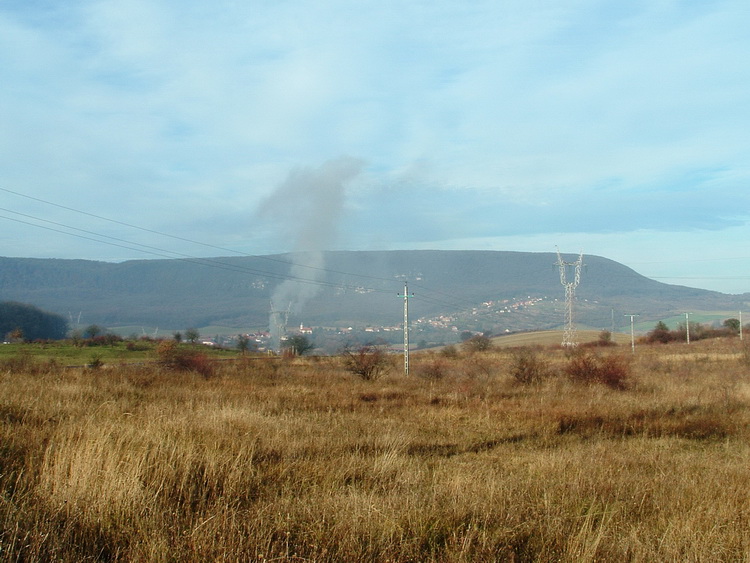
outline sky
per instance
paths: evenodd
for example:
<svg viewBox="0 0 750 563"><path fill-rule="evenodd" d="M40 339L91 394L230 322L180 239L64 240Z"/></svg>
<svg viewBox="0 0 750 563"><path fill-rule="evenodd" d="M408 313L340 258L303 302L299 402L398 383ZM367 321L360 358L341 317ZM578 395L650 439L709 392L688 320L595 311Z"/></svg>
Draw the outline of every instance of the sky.
<svg viewBox="0 0 750 563"><path fill-rule="evenodd" d="M461 249L580 253L613 259L659 281L732 293L750 292L750 4L745 0L436 0L429 2L322 0L0 0L0 256L106 260L272 253L305 250Z"/></svg>

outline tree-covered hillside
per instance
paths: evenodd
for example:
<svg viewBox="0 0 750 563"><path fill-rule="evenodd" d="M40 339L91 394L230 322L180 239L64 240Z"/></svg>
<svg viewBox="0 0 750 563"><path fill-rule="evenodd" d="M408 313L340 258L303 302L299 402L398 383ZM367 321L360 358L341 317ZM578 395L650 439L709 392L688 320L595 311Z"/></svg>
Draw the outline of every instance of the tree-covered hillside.
<svg viewBox="0 0 750 563"><path fill-rule="evenodd" d="M24 339L28 340L47 339L61 339L66 336L68 325L64 317L60 315L43 311L35 306L14 302L0 302L0 334L6 339Z"/></svg>

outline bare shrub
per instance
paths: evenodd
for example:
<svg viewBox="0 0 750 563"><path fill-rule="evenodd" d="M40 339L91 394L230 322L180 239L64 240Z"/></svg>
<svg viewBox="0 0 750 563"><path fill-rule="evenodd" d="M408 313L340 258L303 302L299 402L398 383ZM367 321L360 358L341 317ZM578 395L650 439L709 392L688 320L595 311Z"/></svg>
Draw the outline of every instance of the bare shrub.
<svg viewBox="0 0 750 563"><path fill-rule="evenodd" d="M449 370L449 364L445 358L432 358L427 361L417 365L415 371L418 377L428 380L436 380L443 379L447 374Z"/></svg>
<svg viewBox="0 0 750 563"><path fill-rule="evenodd" d="M580 347L586 348L609 347L617 346L617 344L612 338L612 333L606 330L602 330L599 334L596 341L582 343Z"/></svg>
<svg viewBox="0 0 750 563"><path fill-rule="evenodd" d="M498 368L497 362L483 354L473 354L460 363L463 370L463 374L467 377L472 378L487 379L491 378Z"/></svg>
<svg viewBox="0 0 750 563"><path fill-rule="evenodd" d="M204 353L192 351L181 350L175 359L173 367L181 371L193 371L205 377L211 377L215 374L214 364L208 356Z"/></svg>
<svg viewBox="0 0 750 563"><path fill-rule="evenodd" d="M25 371L32 371L35 364L34 358L25 349L15 355L1 361L0 362L0 369L13 373L19 373Z"/></svg>
<svg viewBox="0 0 750 563"><path fill-rule="evenodd" d="M384 350L376 346L365 345L353 350L349 348L344 349L343 353L344 365L348 371L366 381L375 381L386 372L390 364Z"/></svg>
<svg viewBox="0 0 750 563"><path fill-rule="evenodd" d="M173 340L164 340L159 343L156 351L162 365L170 369L177 371L194 371L205 377L209 377L214 375L214 364L205 353L199 351L193 348L189 349L181 348L177 342Z"/></svg>
<svg viewBox="0 0 750 563"><path fill-rule="evenodd" d="M602 384L613 389L623 390L628 388L631 376L630 362L622 356L616 355L600 356L587 351L578 350L570 355L568 362L564 369L567 376L575 382L587 384Z"/></svg>
<svg viewBox="0 0 750 563"><path fill-rule="evenodd" d="M454 359L459 356L458 350L455 345L451 344L444 347L440 352L441 356L447 358Z"/></svg>
<svg viewBox="0 0 750 563"><path fill-rule="evenodd" d="M39 374L48 373L59 369L59 363L54 359L50 359L46 361L40 361L34 358L28 351L23 350L13 356L0 360L0 371L6 371L10 373L28 373Z"/></svg>
<svg viewBox="0 0 750 563"><path fill-rule="evenodd" d="M486 352L492 348L492 342L488 336L482 335L475 335L463 342L463 346L468 353Z"/></svg>
<svg viewBox="0 0 750 563"><path fill-rule="evenodd" d="M514 351L512 355L512 360L510 372L515 381L520 384L527 385L538 384L551 375L551 371L548 362L537 354L534 350L525 347Z"/></svg>

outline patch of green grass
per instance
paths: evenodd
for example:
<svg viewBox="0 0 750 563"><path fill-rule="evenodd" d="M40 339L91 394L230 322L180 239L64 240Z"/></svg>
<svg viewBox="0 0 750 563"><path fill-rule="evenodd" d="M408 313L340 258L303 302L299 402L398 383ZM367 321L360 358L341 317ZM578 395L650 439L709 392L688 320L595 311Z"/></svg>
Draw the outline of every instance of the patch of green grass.
<svg viewBox="0 0 750 563"><path fill-rule="evenodd" d="M36 362L44 362L55 361L62 365L88 365L95 357L104 364L137 362L157 359L156 348L158 341L141 340L116 342L110 345L102 345L92 346L83 341L77 345L70 340L39 343L12 343L0 345L0 362L21 356L27 357ZM235 358L239 353L235 350L229 350L199 345L194 345L211 358ZM182 343L180 347L191 348L192 344Z"/></svg>

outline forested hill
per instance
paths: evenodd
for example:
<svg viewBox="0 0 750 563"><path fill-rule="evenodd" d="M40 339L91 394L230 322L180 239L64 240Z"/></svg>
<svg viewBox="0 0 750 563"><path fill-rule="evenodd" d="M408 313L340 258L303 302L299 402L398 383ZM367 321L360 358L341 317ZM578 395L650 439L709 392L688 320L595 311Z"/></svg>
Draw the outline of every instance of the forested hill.
<svg viewBox="0 0 750 563"><path fill-rule="evenodd" d="M384 325L399 324L404 282L408 280L412 315L416 317L468 311L484 302L528 298L565 299L555 253L478 251L338 251L315 256L291 254L253 257L232 257L180 260L142 260L113 263L81 260L0 258L0 299L27 303L75 319L81 314L82 323L109 326L138 325L177 328L218 325L246 328L267 328L271 307L289 312L289 322L316 325ZM577 293L583 323L587 315L599 318L613 310L656 318L690 310L738 310L750 295L735 296L661 283L647 278L617 262L597 256L585 256ZM573 261L577 256L567 255L563 259Z"/></svg>

